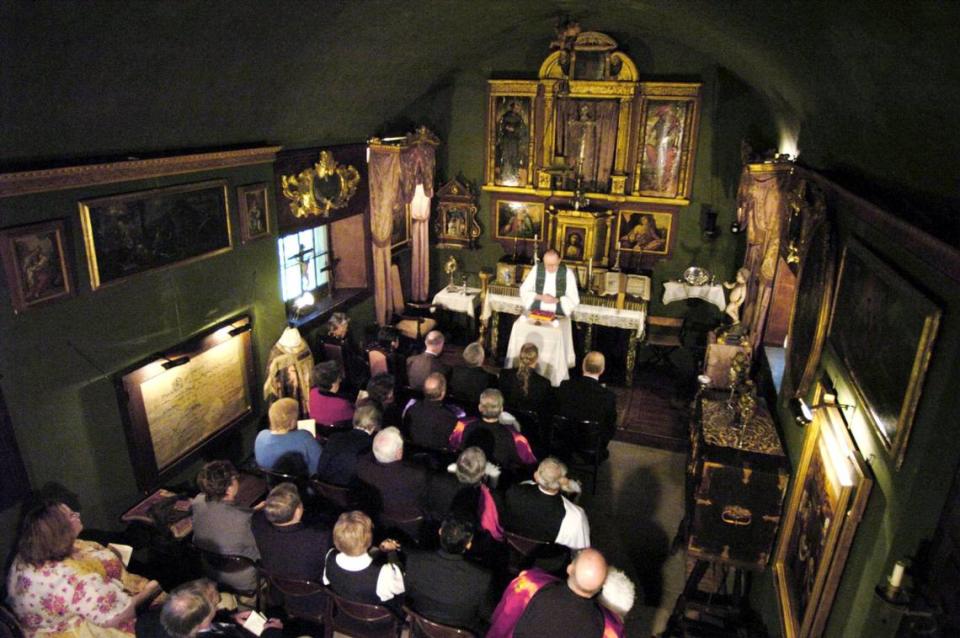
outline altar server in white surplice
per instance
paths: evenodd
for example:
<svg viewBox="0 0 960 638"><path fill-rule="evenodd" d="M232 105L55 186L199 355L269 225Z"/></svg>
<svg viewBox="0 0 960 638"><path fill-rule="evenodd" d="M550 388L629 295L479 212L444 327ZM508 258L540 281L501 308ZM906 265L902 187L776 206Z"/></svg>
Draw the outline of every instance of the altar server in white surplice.
<svg viewBox="0 0 960 638"><path fill-rule="evenodd" d="M576 279L575 271L560 263L560 256L556 250L550 249L544 253L542 261L528 273L520 288L520 295L525 311L536 310L547 312L554 312L558 315L569 317L574 309L580 302Z"/></svg>

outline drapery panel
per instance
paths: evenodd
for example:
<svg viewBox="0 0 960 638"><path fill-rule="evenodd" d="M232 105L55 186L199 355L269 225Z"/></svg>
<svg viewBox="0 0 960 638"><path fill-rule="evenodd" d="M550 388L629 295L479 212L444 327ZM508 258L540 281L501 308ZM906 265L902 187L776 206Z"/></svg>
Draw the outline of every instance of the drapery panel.
<svg viewBox="0 0 960 638"><path fill-rule="evenodd" d="M398 206L403 206L404 202L399 198L400 174L400 156L396 148L371 145L369 160L370 219L373 245L374 295L376 320L381 326L389 323L391 312L389 301L392 297L390 293L391 236L394 210Z"/></svg>
<svg viewBox="0 0 960 638"><path fill-rule="evenodd" d="M422 127L417 132L409 135L400 153L400 199L411 206L411 217L412 221L411 236L412 243L411 296L414 301L423 302L429 298L429 221L435 169L437 139L426 129Z"/></svg>

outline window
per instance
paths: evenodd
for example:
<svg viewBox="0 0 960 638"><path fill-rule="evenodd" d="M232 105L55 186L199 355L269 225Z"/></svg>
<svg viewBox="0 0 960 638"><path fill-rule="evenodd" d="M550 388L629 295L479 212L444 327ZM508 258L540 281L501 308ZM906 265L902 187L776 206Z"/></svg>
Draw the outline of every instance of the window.
<svg viewBox="0 0 960 638"><path fill-rule="evenodd" d="M329 251L328 226L323 225L300 231L283 236L278 239L278 246L280 265L282 299L286 302L292 301L305 292L312 292L319 297L324 296L329 289Z"/></svg>

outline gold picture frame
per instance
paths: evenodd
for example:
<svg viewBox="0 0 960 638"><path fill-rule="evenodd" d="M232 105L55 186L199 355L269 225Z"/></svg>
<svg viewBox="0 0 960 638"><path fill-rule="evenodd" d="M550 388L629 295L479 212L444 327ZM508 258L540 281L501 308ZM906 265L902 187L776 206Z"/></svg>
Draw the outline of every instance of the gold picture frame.
<svg viewBox="0 0 960 638"><path fill-rule="evenodd" d="M268 195L268 185L263 183L248 185L237 187L237 197L239 216L239 223L241 243L243 244L272 235L273 224L272 219L272 212Z"/></svg>
<svg viewBox="0 0 960 638"><path fill-rule="evenodd" d="M615 244L622 252L665 256L669 255L674 237L673 228L675 213L670 211L651 209L622 209L618 212Z"/></svg>
<svg viewBox="0 0 960 638"><path fill-rule="evenodd" d="M786 510L786 515L774 558L774 577L784 638L811 638L823 634L851 545L868 499L873 483L846 427L839 406L829 405L816 409L813 420L806 430L803 449ZM815 394L822 395L822 388L818 387Z"/></svg>
<svg viewBox="0 0 960 638"><path fill-rule="evenodd" d="M93 290L123 281L141 273L186 264L220 254L233 248L226 179L203 182L122 194L78 202L91 284Z"/></svg>
<svg viewBox="0 0 960 638"><path fill-rule="evenodd" d="M497 199L494 203L493 217L495 238L499 240L534 241L535 237L544 242L545 205L541 202L504 200Z"/></svg>
<svg viewBox="0 0 960 638"><path fill-rule="evenodd" d="M942 311L934 302L859 241L852 239L846 243L841 261L831 315L828 341L845 366L858 402L897 470L901 467L939 328ZM877 349L876 343L885 345Z"/></svg>
<svg viewBox="0 0 960 638"><path fill-rule="evenodd" d="M3 230L0 234L0 255L2 259L14 312L18 314L44 304L73 296L74 290L65 248L65 223L61 220L57 220Z"/></svg>
<svg viewBox="0 0 960 638"><path fill-rule="evenodd" d="M521 189L532 188L535 168L534 151L537 137L535 112L538 82L533 80L490 80L488 90L487 129L486 146L485 185Z"/></svg>

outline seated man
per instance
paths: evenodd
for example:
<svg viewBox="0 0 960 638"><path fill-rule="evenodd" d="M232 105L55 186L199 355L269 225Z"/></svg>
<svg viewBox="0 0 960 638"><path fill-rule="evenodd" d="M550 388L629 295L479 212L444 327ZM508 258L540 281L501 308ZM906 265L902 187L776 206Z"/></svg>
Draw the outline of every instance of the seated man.
<svg viewBox="0 0 960 638"><path fill-rule="evenodd" d="M252 516L251 527L261 558L262 567L268 574L289 578L320 582L323 574L324 562L331 545L331 532L329 523L315 521L312 525L303 521L304 507L297 488L293 483L281 483L272 489L266 498L264 507ZM322 610L325 599L322 593L314 596L287 600L287 607L307 613Z"/></svg>
<svg viewBox="0 0 960 638"><path fill-rule="evenodd" d="M317 475L321 481L343 486L349 485L355 480L357 458L371 449L372 437L380 428L380 413L376 405L369 403L356 408L353 418L353 429L334 432L329 438L318 464Z"/></svg>
<svg viewBox="0 0 960 638"><path fill-rule="evenodd" d="M576 420L593 420L599 423L601 438L600 442L604 457L608 456L606 447L615 434L617 417L616 395L602 384L599 380L605 369L605 359L603 354L593 350L585 356L582 365L583 376L566 380L560 386L556 394L557 400L556 413Z"/></svg>
<svg viewBox="0 0 960 638"><path fill-rule="evenodd" d="M475 405L479 400L480 395L485 389L497 386L497 376L488 372L482 367L485 355L482 345L476 341L467 345L462 354L465 365L453 368L450 379L449 388L450 394L458 400L465 401Z"/></svg>
<svg viewBox="0 0 960 638"><path fill-rule="evenodd" d="M459 419L464 417L463 411L456 406L444 404L443 401L446 395L447 382L442 373L433 373L428 376L423 385L424 399L418 402L413 400L408 405L404 415L411 442L418 446L434 450L445 450L450 436Z"/></svg>
<svg viewBox="0 0 960 638"><path fill-rule="evenodd" d="M308 431L296 429L299 416L299 404L293 398L281 398L271 405L268 412L269 422L269 429L259 432L255 441L254 449L257 465L262 468L292 474L308 475L315 473L321 454L322 448L315 438Z"/></svg>
<svg viewBox="0 0 960 638"><path fill-rule="evenodd" d="M439 531L440 549L432 552L419 551L411 552L406 560L405 584L408 602L414 610L433 621L452 626L468 628L476 632L481 630L482 618L488 617L490 609L487 600L491 584L492 576L488 569L465 560L464 554L472 545L474 524L454 518L448 518L443 521Z"/></svg>
<svg viewBox="0 0 960 638"><path fill-rule="evenodd" d="M396 381L394 375L389 373L383 373L373 376L369 381L365 392L358 396L357 405L365 398L376 402L381 411L383 425L400 426L402 418L400 409L395 400L395 389Z"/></svg>
<svg viewBox="0 0 960 638"><path fill-rule="evenodd" d="M332 588L335 593L349 600L371 604L380 604L391 600L404 593L404 582L396 554L399 544L389 539L383 541L376 552L371 553L373 523L367 515L359 511L341 513L333 529L333 541L336 549L330 550L325 561L324 583Z"/></svg>
<svg viewBox="0 0 960 638"><path fill-rule="evenodd" d="M238 505L234 502L239 490L238 473L230 461L213 461L204 465L197 477L197 484L201 491L191 503L193 530L193 542L197 547L213 553L239 555L255 560L259 559L259 553L250 528L252 510ZM256 567L251 567L237 571L220 572L205 564L207 575L236 590L253 591L257 584Z"/></svg>
<svg viewBox="0 0 960 638"><path fill-rule="evenodd" d="M602 589L607 573L607 564L602 554L594 549L586 549L578 553L567 569L567 578L565 582L540 570L534 569L524 571L508 585L493 615L490 631L486 634L486 638L530 638L546 636L576 636L580 638L622 637L624 628L621 620L598 601L597 595Z"/></svg>
<svg viewBox="0 0 960 638"><path fill-rule="evenodd" d="M368 511L395 520L409 519L422 514L421 508L426 484L426 474L423 468L403 463L403 440L398 428L388 427L377 433L373 440L372 454L360 458L357 464L357 477L371 493L372 502ZM416 538L418 530L409 530L402 530Z"/></svg>
<svg viewBox="0 0 960 638"><path fill-rule="evenodd" d="M579 491L579 486L566 477L567 467L555 458L550 457L541 462L534 474L534 479L510 487L506 492L503 522L506 530L537 540L559 544L575 550L590 546L589 522L583 509L566 498L560 491L573 492Z"/></svg>
<svg viewBox="0 0 960 638"><path fill-rule="evenodd" d="M353 415L354 407L350 401L339 394L342 378L342 371L338 362L334 361L327 361L317 364L313 369L311 381L314 387L310 390L309 413L310 417L316 420L317 424L329 426L351 420Z"/></svg>
<svg viewBox="0 0 960 638"><path fill-rule="evenodd" d="M503 396L498 389L487 389L481 395L479 406L480 418L460 420L457 424L448 441L448 449L455 450L473 446L480 447L485 452L487 460L503 468L517 468L534 464L536 460L527 439L510 425L502 423L500 419L503 412Z"/></svg>
<svg viewBox="0 0 960 638"><path fill-rule="evenodd" d="M444 346L444 334L435 330L428 333L425 338L425 351L418 355L410 357L406 361L407 375L407 380L409 387L421 390L427 377L434 372L438 372L448 378L450 374L450 367L440 361Z"/></svg>

